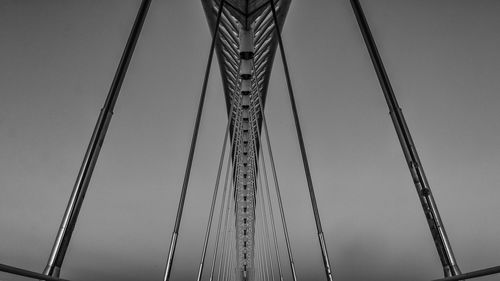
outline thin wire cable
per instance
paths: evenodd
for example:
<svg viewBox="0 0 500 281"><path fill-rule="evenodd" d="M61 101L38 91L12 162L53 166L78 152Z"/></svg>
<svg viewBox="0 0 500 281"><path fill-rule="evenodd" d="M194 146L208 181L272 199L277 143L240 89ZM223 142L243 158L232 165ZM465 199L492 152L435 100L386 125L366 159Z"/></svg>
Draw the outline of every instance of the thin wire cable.
<svg viewBox="0 0 500 281"><path fill-rule="evenodd" d="M219 262L219 266L217 272L217 280L221 280L221 277L224 272L223 265L224 265L227 258L228 252L229 254L228 239L229 235L228 234L229 231L228 224L230 212L231 204L233 202L232 197L234 196L228 195L230 196L229 201L226 212L226 218L224 224L224 228L222 240L223 242L222 247L222 251L221 256ZM232 183L230 186L232 187ZM231 227L230 224L229 227Z"/></svg>
<svg viewBox="0 0 500 281"><path fill-rule="evenodd" d="M223 235L222 242L223 240L222 249L221 256L220 256L218 269L217 274L217 280L221 280L221 272L224 262L227 258L228 250L227 243L228 236L227 234L229 230L228 227L228 221L230 213L231 203L233 202L231 194L232 187L232 183L229 183L230 189L230 191L228 195L229 201L226 208Z"/></svg>
<svg viewBox="0 0 500 281"><path fill-rule="evenodd" d="M264 281L265 279L263 266L261 253L260 250L261 246L259 242L259 244L255 243L255 248L256 256L258 263L257 263L259 267L259 272L261 280ZM258 242L257 238L256 240L255 238L255 242Z"/></svg>
<svg viewBox="0 0 500 281"><path fill-rule="evenodd" d="M234 264L234 261L236 253L235 249L236 229L235 224L232 223L231 226L230 238L231 238L229 245L229 248L230 252L229 259L226 270L226 275L229 279L230 277L230 275L231 271L230 271ZM233 221L235 221L235 217L233 217Z"/></svg>
<svg viewBox="0 0 500 281"><path fill-rule="evenodd" d="M219 25L224 4L224 0L221 0L218 13L211 45L202 88L195 124L193 132L189 154L184 177L177 213L172 236L163 280L168 281L170 277L177 241L184 205L189 181L196 143L203 110L206 92L212 61L214 51L216 43L217 34L219 29Z"/></svg>
<svg viewBox="0 0 500 281"><path fill-rule="evenodd" d="M332 271L322 228L319 212L317 205L315 193L312 181L312 178L309 166L305 147L301 128L297 111L293 90L290 77L288 65L285 53L280 29L278 25L278 20L275 5L273 0L269 1L271 7L278 44L280 51L290 100L298 140L308 188L316 225L318 238L320 245L323 262L327 280L333 281Z"/></svg>
<svg viewBox="0 0 500 281"><path fill-rule="evenodd" d="M265 238L266 243L266 247L267 253L269 260L268 260L271 272L272 280L273 281L275 280L275 276L273 266L273 262L271 250L271 243L268 238L270 237L269 232L268 225L267 216L265 208L265 202L263 194L264 191L262 186L262 182L259 173L259 182L261 189L260 196L262 203L261 202L262 207L261 210L263 219L264 231L266 239Z"/></svg>
<svg viewBox="0 0 500 281"><path fill-rule="evenodd" d="M210 209L208 222L207 224L203 247L200 264L197 279L197 281L200 281L202 276L206 254L207 249L208 245L215 207L216 202L220 183L220 178L223 166L224 158L227 146L227 141L229 133L230 126L232 119L232 114L234 106L234 103L231 103L230 113L230 117L227 123L222 147L222 151L220 156L218 169L215 186L213 192L212 201ZM228 167L229 165L229 159L228 161ZM233 141L231 139L231 144Z"/></svg>
<svg viewBox="0 0 500 281"><path fill-rule="evenodd" d="M262 119L262 124L264 128L269 157L271 165L272 171L278 203L285 239L290 265L293 280L297 281L296 273L295 269L293 256L291 248L291 245L288 233L282 200L276 171L274 159L271 146L269 133L263 105L260 91L258 91L258 96L260 111ZM259 131L257 129L259 139L262 139Z"/></svg>
<svg viewBox="0 0 500 281"><path fill-rule="evenodd" d="M280 278L280 281L283 281L283 277L281 263L279 250L277 237L277 233L274 219L274 215L272 207L271 198L269 189L269 185L266 166L265 165L265 161L263 151L262 153L263 148L259 151L261 158L262 168L265 185L264 187L262 184L262 173L259 174L259 180L261 187L261 188L265 188L267 196L267 202L269 210L270 215L269 213L271 223L273 236L275 252L276 256L276 261L278 266L278 270ZM262 196L264 196L262 192Z"/></svg>
<svg viewBox="0 0 500 281"><path fill-rule="evenodd" d="M269 238L270 236L268 227L269 223L267 219L267 215L264 196L263 194L264 190L262 185L261 174L263 173L259 173L258 176L258 183L260 187L260 195L262 203L261 202L262 208L259 210L261 210L263 219L264 231L266 239L265 240L266 244L266 248L265 248L268 256L268 260L270 268L272 279L274 281L275 273L274 275L273 262L271 248L272 243ZM257 160L258 162L258 157L255 158L256 163L256 167L258 167ZM254 141L254 145L256 148L256 141ZM261 168L265 168L265 165L264 167ZM257 183L257 178L256 181Z"/></svg>
<svg viewBox="0 0 500 281"><path fill-rule="evenodd" d="M232 238L229 244L229 250L228 259L226 263L224 278L223 280L226 281L231 278L230 275L230 270L233 264L234 252L236 252L230 249L232 249L231 244L233 244L235 234L233 231L233 226L230 230L230 238Z"/></svg>
<svg viewBox="0 0 500 281"><path fill-rule="evenodd" d="M220 239L220 234L223 217L224 213L227 214L224 218L224 223L228 222L227 221L227 215L228 212L223 212L226 210L226 206L230 204L231 194L230 190L230 185L228 185L228 180L230 172L231 166L231 156L232 155L228 154L227 167L225 176L223 196L224 200L221 207L219 215L217 230L216 239L216 243L214 249L213 259L210 271L210 276L209 280L212 281L213 279L214 271L217 258ZM234 133L232 142L231 147L233 147L234 141ZM226 195L227 192L227 197Z"/></svg>
<svg viewBox="0 0 500 281"><path fill-rule="evenodd" d="M210 272L210 281L214 280L213 279L218 252L220 239L220 234L222 218L223 214L225 214L224 219L224 225L227 225L228 214L229 210L227 208L231 202L231 185L228 180L231 169L230 160L232 156L228 155L228 166L226 171L225 182L224 184L227 195L226 199L224 203L221 207L218 226L217 235L217 239L216 244L214 248L214 252L213 259ZM224 248L223 246L220 255L220 259L222 259L224 255ZM220 268L219 271L220 273Z"/></svg>
<svg viewBox="0 0 500 281"><path fill-rule="evenodd" d="M225 153L227 145L227 141L230 130L230 126L232 122L233 110L235 110L235 105L236 99L231 103L230 112L226 127L224 140L223 143L216 180L212 200L212 202L209 214L209 220L206 229L204 244L198 274L197 281L200 281L202 276L205 258L209 240L211 227L215 208L220 181L220 177L223 165ZM234 133L231 139L230 143L231 149L234 142ZM230 162L230 156L228 159L228 169ZM216 234L219 235L219 230ZM220 219L219 221L219 228L220 226ZM222 216L222 211L220 215ZM216 252L217 247L215 247ZM225 188L224 193L225 195ZM218 245L218 239L217 242Z"/></svg>
<svg viewBox="0 0 500 281"><path fill-rule="evenodd" d="M232 220L232 216L233 212L231 208L234 204L234 194L233 189L234 191L233 181L231 180L229 184L231 188L229 196L230 200L227 206L223 234L223 248L221 256L219 263L217 274L217 280L221 280L221 276L223 276L225 271L224 267L227 260L227 256L230 249L228 239L230 239L228 234L231 228L231 223L228 229L228 222ZM232 172L234 175L234 170L235 166L232 164Z"/></svg>
<svg viewBox="0 0 500 281"><path fill-rule="evenodd" d="M259 221L257 217L255 220L255 230L256 228L255 235L255 247L256 247L255 251L257 254L258 259L259 263L259 272L260 270L262 280L265 280L266 277L265 274L264 264L262 254L262 245L261 245L259 232L260 230L259 225Z"/></svg>
<svg viewBox="0 0 500 281"><path fill-rule="evenodd" d="M260 244L262 260L263 264L263 268L262 270L264 271L266 279L267 280L269 281L270 279L269 267L266 258L264 241L263 222L263 218L261 217L259 230L260 234Z"/></svg>
<svg viewBox="0 0 500 281"><path fill-rule="evenodd" d="M230 259L228 257L230 253L231 228L231 224L228 224L227 226L226 224L226 228L224 240L225 254L223 258L221 258L221 262L220 264L218 276L218 280L225 280L225 274L228 260ZM230 220L232 217L232 212L230 212L230 208L231 204L228 206L228 210L230 213ZM231 199L230 204L231 202L235 203ZM227 228L228 225L229 225L229 228ZM221 270L222 267L222 272Z"/></svg>
<svg viewBox="0 0 500 281"><path fill-rule="evenodd" d="M223 257L222 268L221 277L219 277L220 280L225 281L226 279L226 272L227 264L229 260L230 251L230 247L226 247L226 252L224 258ZM228 239L230 239L230 231L228 228Z"/></svg>
<svg viewBox="0 0 500 281"><path fill-rule="evenodd" d="M274 281L274 274L273 270L271 254L269 250L270 246L268 237L269 237L267 226L267 220L265 216L265 203L263 199L262 192L262 182L260 185L260 190L256 188L255 197L257 202L257 192L261 194L262 201L260 210L261 212L261 216L263 221L261 222L264 240L262 245L264 248L265 255L264 258L265 261L267 255L268 260L265 262L268 274L270 270L271 280ZM254 156L253 158L254 162L254 166L255 184L257 187L258 162L257 164L258 159L257 154L256 136L253 132L254 130L252 130L253 143L254 149ZM258 129L258 124L252 116L252 124L254 123L257 125L255 130L259 130ZM256 203L256 210L258 207ZM260 177L260 172L259 175ZM265 238L264 236L265 233Z"/></svg>

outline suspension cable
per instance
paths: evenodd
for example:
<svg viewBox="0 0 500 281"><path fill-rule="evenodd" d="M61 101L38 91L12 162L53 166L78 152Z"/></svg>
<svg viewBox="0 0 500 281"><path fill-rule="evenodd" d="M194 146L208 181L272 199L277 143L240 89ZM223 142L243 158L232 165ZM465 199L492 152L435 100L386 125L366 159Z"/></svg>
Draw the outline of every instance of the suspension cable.
<svg viewBox="0 0 500 281"><path fill-rule="evenodd" d="M259 179L260 189L256 189L256 193L259 192L262 199L262 208L260 209L263 220L263 230L265 234L265 237L269 238L269 234L267 218L265 207L265 203L263 193L262 181L260 181L261 174L258 168L258 158L257 141L257 134L254 133L254 130L252 130L253 143L254 149L254 160L255 174L254 172L255 178L255 184L257 187L257 178ZM270 269L271 273L272 281L274 281L274 273L272 261L272 256L270 248L270 243L269 239L264 239L266 243L265 251L268 258L268 270ZM255 117L257 115L252 115L252 124L257 125L255 130L259 130L257 121ZM254 196L257 198L257 195Z"/></svg>
<svg viewBox="0 0 500 281"><path fill-rule="evenodd" d="M278 180L273 156L267 124L261 95L260 90L258 96L258 97L261 116L265 134L268 151L274 182L280 213L287 250L290 266L292 274L293 281L297 281L296 273L294 263L288 232L284 211ZM258 138L261 139L261 136L259 130L257 130L258 134Z"/></svg>
<svg viewBox="0 0 500 281"><path fill-rule="evenodd" d="M235 253L234 249L232 249L231 245L234 244L235 234L234 228L234 224L231 224L229 239L230 239L228 249L229 251L225 265L224 272L224 276L223 280L226 281L232 277L230 276L231 272L230 270L233 264L234 257Z"/></svg>
<svg viewBox="0 0 500 281"><path fill-rule="evenodd" d="M224 274L225 270L224 271L225 262L227 259L228 252L230 247L228 247L229 242L228 241L229 237L228 233L230 230L231 226L230 224L228 229L228 222L231 221L233 212L231 208L234 204L234 196L232 192L234 190L233 183L232 179L229 183L230 189L229 198L230 198L229 202L227 206L225 220L224 224L223 237L222 242L223 240L223 248L220 259L218 269L217 276L217 280L221 280L221 276ZM232 165L232 172L234 175L234 171L235 167L236 166ZM234 131L233 134L237 134ZM221 271L222 268L222 273Z"/></svg>
<svg viewBox="0 0 500 281"><path fill-rule="evenodd" d="M216 262L217 257L220 234L221 224L226 202L224 202L220 210L217 231L217 235L216 244L214 248L214 252L212 264L210 272L210 281L213 281L214 270ZM225 197L226 190L228 187L228 182L230 166L231 155L229 153L227 168L224 185L225 186L223 198ZM231 145L230 153L234 150L236 132L232 134L230 147ZM230 119L228 124L229 126L233 119L233 112L234 102L236 102L235 98L233 104L232 102L230 113L231 111ZM224 220L224 224L228 223L227 222L229 209L228 207ZM229 207L229 203L230 205L231 192L228 192L228 198L227 203ZM235 114L235 120L234 124L236 125L236 123L240 114Z"/></svg>
<svg viewBox="0 0 500 281"><path fill-rule="evenodd" d="M230 235L230 231L231 225L227 223L231 220L231 206L233 202L234 204L234 198L233 198L230 193L230 200L228 206L227 205L226 215L229 215L229 220L226 220L224 227L223 236L223 247L222 256L221 256L218 269L217 280L224 280L225 269L226 263L227 262L230 249L229 244ZM232 183L230 186L232 187Z"/></svg>
<svg viewBox="0 0 500 281"><path fill-rule="evenodd" d="M306 176L309 193L317 229L320 246L327 280L333 281L332 273L329 258L325 241L318 209L314 190L312 180L312 178L308 162L300 124L297 111L296 105L287 62L280 30L279 26L274 2L271 0L270 3L274 21L275 29L278 41L288 89L293 116L301 153L304 169Z"/></svg>
<svg viewBox="0 0 500 281"><path fill-rule="evenodd" d="M222 262L222 261L225 256L225 237L224 232L226 231L228 215L229 210L226 211L228 205L230 205L231 199L231 185L228 185L228 176L230 173L230 164L228 160L228 166L226 172L225 182L224 186L227 193L227 198L225 195L225 202L221 208L221 216L219 216L219 223L217 236L216 245L214 249L213 259L211 268L210 279L208 280L212 281L213 279L217 257L220 237L221 222L223 213L225 214L224 219L224 225L225 227L223 231L222 247L222 251L220 253L220 257L219 266ZM220 266L219 267L219 274L218 281L220 278Z"/></svg>
<svg viewBox="0 0 500 281"><path fill-rule="evenodd" d="M261 243L256 243L255 246L259 264L259 271L261 275L261 279L264 281L266 281L266 278L264 265L262 251L262 247ZM255 239L256 242L258 242L258 239ZM257 228L257 229L261 230L258 228Z"/></svg>
<svg viewBox="0 0 500 281"><path fill-rule="evenodd" d="M220 177L223 165L224 159L227 143L228 136L230 131L230 126L232 122L233 110L236 110L235 104L236 100L235 98L231 104L229 112L230 112L228 120L226 127L222 150L219 162L219 165L216 179L209 216L208 224L207 224L203 248L200 265L198 273L197 281L200 281L202 276L205 258L209 240L210 233L217 197L219 186L220 181ZM231 138L230 142L231 150L234 142L234 133ZM229 168L231 156L229 152L228 164L228 168ZM226 191L224 188L224 194L223 199ZM220 220L218 225L220 228ZM222 211L219 215L222 216ZM219 230L217 234L219 236ZM221 212L223 208L222 206Z"/></svg>
<svg viewBox="0 0 500 281"><path fill-rule="evenodd" d="M173 232L168 256L163 280L168 281L170 277L173 260L177 243L177 239L178 235L187 191L196 144L205 98L208 80L210 73L211 66L220 21L224 3L225 0L221 0L218 13L211 45L202 88L194 129L185 174L178 207L176 219Z"/></svg>
<svg viewBox="0 0 500 281"><path fill-rule="evenodd" d="M262 206L261 210L263 213L262 215L264 219L264 229L266 237L270 237L269 232L268 225L269 223L267 219L267 213L265 207L265 203L264 194L263 196L264 189L262 185L261 175L259 173L259 179L258 177L259 184L261 188L260 197L262 202ZM268 239L266 239L266 247L268 254L269 258L269 262L271 270L272 280L274 281L275 273L274 275L273 262L271 248L271 246L272 242Z"/></svg>
<svg viewBox="0 0 500 281"><path fill-rule="evenodd" d="M228 136L229 132L229 127L231 123L231 118L229 118L225 131L223 144L219 162L218 170L214 189L213 194L209 215L204 241L200 264L198 274L197 281L200 281L202 274L206 255L206 251L208 246L209 239L215 205L217 198L220 181L220 177L222 170L227 143ZM232 104L230 112L232 112L233 105Z"/></svg>
<svg viewBox="0 0 500 281"><path fill-rule="evenodd" d="M265 244L264 229L264 219L261 207L260 209L261 215L261 219L260 223L261 227L260 233L261 231L261 242L263 259L267 276L267 280L272 280L274 281L274 277L270 271L271 270L269 264L270 258L269 260L267 254L270 252L266 251L267 248ZM263 206L265 205L261 204L263 208Z"/></svg>
<svg viewBox="0 0 500 281"><path fill-rule="evenodd" d="M268 280L267 276L266 275L267 273L265 265L265 259L263 253L262 234L261 235L262 230L259 226L259 222L257 210L255 210L255 218L256 216L255 223L255 230L256 228L255 235L255 245L257 248L256 250L258 254L260 266L260 268L262 275L263 280ZM257 209L257 205L256 208L254 209Z"/></svg>
<svg viewBox="0 0 500 281"><path fill-rule="evenodd" d="M227 166L225 177L224 185L224 189L222 197L224 200L221 206L219 216L217 229L216 240L210 273L210 277L209 280L212 281L213 279L214 271L217 258L218 251L220 238L220 232L223 219L223 214L225 213L226 215L224 219L224 224L226 224L228 215L228 211L224 212L226 206L230 204L231 190L229 190L232 185L228 185L228 180L230 172L231 164L231 156L229 153L228 157ZM234 133L231 142L231 152L234 147ZM226 193L228 194L226 198Z"/></svg>
<svg viewBox="0 0 500 281"><path fill-rule="evenodd" d="M280 279L280 281L283 281L283 277L281 264L279 250L275 224L274 217L269 189L269 185L266 166L265 163L264 155L262 151L263 147L259 150L262 166L263 176L264 178L265 186L263 186L262 181L262 173L259 174L259 181L262 191L261 195L263 198L263 203L264 201L263 189L265 188L268 200L267 201L272 229L274 243L274 247L276 256L276 262L277 262ZM260 140L260 135L259 138Z"/></svg>

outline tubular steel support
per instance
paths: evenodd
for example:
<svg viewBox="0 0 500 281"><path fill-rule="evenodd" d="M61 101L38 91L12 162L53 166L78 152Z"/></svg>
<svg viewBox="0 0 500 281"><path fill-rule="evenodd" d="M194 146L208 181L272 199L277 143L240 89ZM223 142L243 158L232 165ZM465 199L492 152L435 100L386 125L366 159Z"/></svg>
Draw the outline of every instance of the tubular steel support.
<svg viewBox="0 0 500 281"><path fill-rule="evenodd" d="M351 4L372 61L387 103L389 108L391 117L412 177L431 231L443 268L445 277L451 276L460 275L461 273L456 261L449 241L430 188L421 163L402 112L398 104L384 66L362 9L358 0L351 0Z"/></svg>
<svg viewBox="0 0 500 281"><path fill-rule="evenodd" d="M480 277L487 276L500 273L500 266L494 266L496 267L492 267L475 271L470 272L450 277L448 277L440 279L432 280L435 281L456 281L460 280L469 279Z"/></svg>
<svg viewBox="0 0 500 281"><path fill-rule="evenodd" d="M332 272L321 223L314 190L309 166L298 115L295 100L285 53L280 30L278 26L278 21L274 2L271 0L270 3L274 20L274 24L277 36L278 42L286 78L287 85L297 134L306 177L313 211L316 224L317 232L322 254L323 261L327 280L333 281Z"/></svg>
<svg viewBox="0 0 500 281"><path fill-rule="evenodd" d="M3 272L9 273L14 275L27 277L32 279L36 279L48 281L68 281L70 280L62 279L55 277L48 276L35 272L7 265L1 264L0 265L0 271Z"/></svg>
<svg viewBox="0 0 500 281"><path fill-rule="evenodd" d="M49 276L59 276L60 270L82 205L86 192L106 134L121 87L147 14L151 0L143 0L141 4L123 53L108 94L107 98L99 116L75 183L59 229L47 263L45 268L43 274Z"/></svg>
<svg viewBox="0 0 500 281"><path fill-rule="evenodd" d="M170 277L173 260L175 252L182 214L189 181L190 175L196 143L205 99L206 91L215 45L224 3L224 0L221 0L218 12L215 29L212 39L210 50L201 93L195 124L193 132L189 155L182 188L173 232L167 261L163 280L168 281Z"/></svg>

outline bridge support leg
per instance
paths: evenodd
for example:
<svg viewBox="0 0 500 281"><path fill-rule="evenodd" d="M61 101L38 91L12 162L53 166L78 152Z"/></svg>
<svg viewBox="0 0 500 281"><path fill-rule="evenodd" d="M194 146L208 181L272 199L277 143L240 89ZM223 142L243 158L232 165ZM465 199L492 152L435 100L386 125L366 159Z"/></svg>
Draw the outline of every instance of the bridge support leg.
<svg viewBox="0 0 500 281"><path fill-rule="evenodd" d="M171 240L170 247L163 279L164 281L168 281L170 277L172 266L174 256L179 232L180 224L182 217L183 209L188 186L193 159L203 109L209 75L216 42L219 25L224 3L224 0L221 0L219 8L214 32L212 40L207 64L200 99L194 128L192 138L184 179L175 222L174 229Z"/></svg>
<svg viewBox="0 0 500 281"><path fill-rule="evenodd" d="M106 100L98 119L80 169L60 226L46 266L43 272L44 275L58 277L67 249L69 245L86 192L106 134L120 90L137 42L149 8L151 0L143 0L140 7L116 72Z"/></svg>
<svg viewBox="0 0 500 281"><path fill-rule="evenodd" d="M312 181L312 179L309 166L303 138L299 120L292 86L287 62L282 40L281 33L278 22L274 1L271 0L270 3L274 20L274 24L278 40L282 60L285 73L288 90L296 129L300 148L310 196L312 206L320 245L326 276L328 281L332 281L333 280L331 267L323 232Z"/></svg>
<svg viewBox="0 0 500 281"><path fill-rule="evenodd" d="M404 154L420 200L443 267L445 277L451 276L460 275L461 273L456 261L448 238L443 223L441 219L433 196L421 163L401 109L398 104L384 66L378 51L359 1L360 0L351 0L351 4L376 72L390 111L390 115L392 120Z"/></svg>

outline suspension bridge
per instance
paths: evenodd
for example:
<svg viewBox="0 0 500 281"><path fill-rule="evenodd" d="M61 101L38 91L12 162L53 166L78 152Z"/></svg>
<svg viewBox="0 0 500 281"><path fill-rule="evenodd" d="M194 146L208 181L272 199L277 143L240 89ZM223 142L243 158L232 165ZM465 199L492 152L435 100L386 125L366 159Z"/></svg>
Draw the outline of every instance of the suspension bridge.
<svg viewBox="0 0 500 281"><path fill-rule="evenodd" d="M286 46L281 34L292 0L201 0L212 38L194 125L175 221L165 262L164 281L170 280L175 261L178 237L182 235L181 224L200 127L212 62L215 56L219 63L227 114L227 124L208 216L199 265L196 280L249 280L287 280L285 273L294 281L298 281L292 246L288 233L287 218L281 195L281 188L271 145L265 111L270 78L274 59L278 57L282 61L290 103L314 220L325 279L329 281L335 280L335 257L330 257L327 247L301 127L292 80L286 54ZM500 273L500 266L487 268L465 273L460 270L439 211L403 113L400 107L359 0L351 0L352 9L381 87L390 115L398 139L430 232L445 277L441 281L462 280ZM151 0L143 0L141 4L103 107L97 121L53 245L45 269L40 273L0 263L0 271L39 280L67 280L60 277L64 261L93 172L110 123L118 96L151 4ZM280 248L278 241L283 236L286 247ZM216 245L209 251L210 241ZM284 261L281 252L287 253Z"/></svg>

